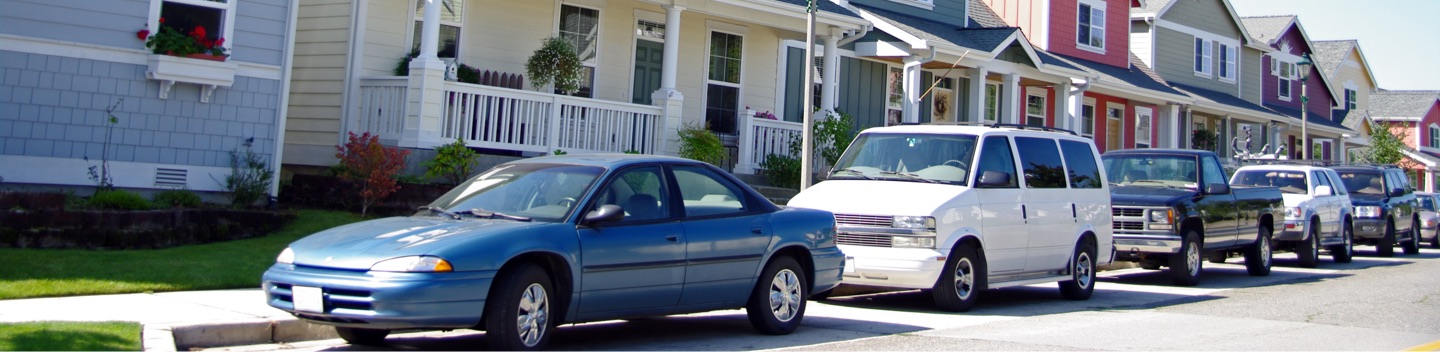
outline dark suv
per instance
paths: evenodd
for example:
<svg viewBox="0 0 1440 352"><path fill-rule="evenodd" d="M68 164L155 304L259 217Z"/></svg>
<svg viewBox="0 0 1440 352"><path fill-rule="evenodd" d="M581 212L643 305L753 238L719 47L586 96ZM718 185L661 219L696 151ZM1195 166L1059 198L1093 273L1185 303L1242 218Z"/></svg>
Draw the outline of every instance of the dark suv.
<svg viewBox="0 0 1440 352"><path fill-rule="evenodd" d="M1339 174L1342 182L1350 192L1350 199L1355 208L1353 213L1355 217L1353 232L1356 244L1375 244L1378 255L1384 257L1393 256L1393 246L1400 243L1405 254L1419 254L1419 227L1417 199L1404 171L1395 165L1349 165L1330 167Z"/></svg>

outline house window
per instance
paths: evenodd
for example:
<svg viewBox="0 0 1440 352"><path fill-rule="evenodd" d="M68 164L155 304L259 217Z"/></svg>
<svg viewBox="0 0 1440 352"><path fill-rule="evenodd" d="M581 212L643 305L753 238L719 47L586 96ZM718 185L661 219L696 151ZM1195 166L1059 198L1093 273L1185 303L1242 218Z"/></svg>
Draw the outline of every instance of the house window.
<svg viewBox="0 0 1440 352"><path fill-rule="evenodd" d="M1292 82L1295 76L1295 72L1296 68L1294 63L1281 61L1278 63L1277 86L1277 92L1280 99L1287 101L1291 99L1292 94Z"/></svg>
<svg viewBox="0 0 1440 352"><path fill-rule="evenodd" d="M1236 47L1224 44L1220 44L1220 71L1219 78L1224 81L1235 82L1236 78L1237 56Z"/></svg>
<svg viewBox="0 0 1440 352"><path fill-rule="evenodd" d="M1095 108L1093 104L1086 104L1082 106L1081 113L1081 119L1080 134L1083 136L1089 137L1093 139L1095 119Z"/></svg>
<svg viewBox="0 0 1440 352"><path fill-rule="evenodd" d="M458 58L459 45L458 44L463 23L463 16L464 0L439 0L435 2L441 3L440 18L439 42L437 48L437 57L444 58ZM420 47L423 28L424 4L428 1L420 0L416 4L416 8L414 20L414 32L412 38L412 51L418 51Z"/></svg>
<svg viewBox="0 0 1440 352"><path fill-rule="evenodd" d="M1026 124L1032 126L1045 126L1046 97L1044 95L1034 94L1027 94L1026 109Z"/></svg>
<svg viewBox="0 0 1440 352"><path fill-rule="evenodd" d="M1105 3L1086 0L1078 1L1077 22L1077 44L1082 48L1086 48L1098 50L1103 52L1105 45Z"/></svg>
<svg viewBox="0 0 1440 352"><path fill-rule="evenodd" d="M1344 90L1346 102L1346 110L1353 110L1357 108L1357 94L1356 90L1350 89L1346 89Z"/></svg>
<svg viewBox="0 0 1440 352"><path fill-rule="evenodd" d="M594 97L594 75L598 62L597 58L599 22L599 10L569 5L562 5L560 15L558 33L559 37L571 43L582 62L583 67L579 88L573 95L579 97ZM564 94L556 90L556 94Z"/></svg>
<svg viewBox="0 0 1440 352"><path fill-rule="evenodd" d="M1194 44L1194 63L1193 68L1196 75L1208 77L1212 76L1212 55L1213 45L1211 40L1196 37Z"/></svg>
<svg viewBox="0 0 1440 352"><path fill-rule="evenodd" d="M887 81L886 90L887 94L886 107L886 125L895 125L900 123L902 118L904 100L903 69L898 67L889 67L887 71Z"/></svg>
<svg viewBox="0 0 1440 352"><path fill-rule="evenodd" d="M1433 124L1428 127L1428 136L1429 142L1427 146L1434 148L1440 148L1440 126L1439 126Z"/></svg>
<svg viewBox="0 0 1440 352"><path fill-rule="evenodd" d="M742 36L712 30L710 34L710 42L706 104L706 123L709 129L719 133L736 134L736 119L738 111L743 42Z"/></svg>
<svg viewBox="0 0 1440 352"><path fill-rule="evenodd" d="M1151 140L1151 113L1149 109L1137 107L1136 110L1136 121L1135 148L1150 148Z"/></svg>
<svg viewBox="0 0 1440 352"><path fill-rule="evenodd" d="M152 13L152 18L148 28L155 28L154 33L158 33L161 28L171 28L182 34L191 34L198 28L203 28L206 39L213 40L227 39L231 37L233 32L234 10L235 6L233 0L160 0L159 13ZM233 46L228 40L222 44L227 50Z"/></svg>
<svg viewBox="0 0 1440 352"><path fill-rule="evenodd" d="M1000 93L1000 83L986 83L984 115L983 116L985 122L992 123L997 122L998 120Z"/></svg>

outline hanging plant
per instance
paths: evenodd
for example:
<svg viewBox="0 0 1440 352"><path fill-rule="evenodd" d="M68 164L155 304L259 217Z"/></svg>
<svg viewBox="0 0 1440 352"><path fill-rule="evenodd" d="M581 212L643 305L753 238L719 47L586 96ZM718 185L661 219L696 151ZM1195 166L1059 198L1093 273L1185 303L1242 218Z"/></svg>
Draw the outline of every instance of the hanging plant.
<svg viewBox="0 0 1440 352"><path fill-rule="evenodd" d="M553 83L555 89L570 95L579 90L583 68L582 64L572 44L558 37L550 37L543 40L540 48L535 51L526 63L526 72L538 90Z"/></svg>

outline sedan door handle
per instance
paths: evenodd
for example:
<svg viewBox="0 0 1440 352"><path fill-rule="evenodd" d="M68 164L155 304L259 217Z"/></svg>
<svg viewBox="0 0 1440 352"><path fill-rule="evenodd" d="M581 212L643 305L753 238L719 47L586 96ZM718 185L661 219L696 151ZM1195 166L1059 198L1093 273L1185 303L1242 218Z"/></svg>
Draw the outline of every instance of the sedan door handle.
<svg viewBox="0 0 1440 352"><path fill-rule="evenodd" d="M681 237L677 234L672 234L670 235L666 235L665 238L667 241L674 242L679 242L680 238Z"/></svg>
<svg viewBox="0 0 1440 352"><path fill-rule="evenodd" d="M754 226L756 227L752 227L750 231L753 233L751 234L759 235L763 235L764 233L763 228L759 226Z"/></svg>

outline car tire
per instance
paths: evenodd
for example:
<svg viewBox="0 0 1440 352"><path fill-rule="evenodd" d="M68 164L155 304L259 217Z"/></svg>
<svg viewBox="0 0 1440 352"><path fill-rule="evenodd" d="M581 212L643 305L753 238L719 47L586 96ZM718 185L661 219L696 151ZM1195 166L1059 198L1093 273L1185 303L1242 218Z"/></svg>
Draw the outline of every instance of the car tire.
<svg viewBox="0 0 1440 352"><path fill-rule="evenodd" d="M1394 246L1396 239L1396 232L1394 228L1393 222L1387 221L1382 237L1376 245L1376 251L1378 256L1383 257L1390 257L1394 256Z"/></svg>
<svg viewBox="0 0 1440 352"><path fill-rule="evenodd" d="M1273 249L1271 241L1272 235L1272 231L1267 227L1261 226L1259 230L1259 235L1255 243L1246 250L1244 254L1245 264L1248 274L1252 276L1266 276L1270 274L1273 260Z"/></svg>
<svg viewBox="0 0 1440 352"><path fill-rule="evenodd" d="M931 293L936 306L941 310L955 312L962 312L969 311L976 303L980 294L985 289L986 277L986 269L985 264L978 251L970 243L962 243L954 249Z"/></svg>
<svg viewBox="0 0 1440 352"><path fill-rule="evenodd" d="M1096 269L1095 254L1097 250L1094 242L1091 238L1087 237L1078 242L1070 263L1071 279L1058 282L1059 289L1063 298L1070 300L1086 300L1090 298L1094 290Z"/></svg>
<svg viewBox="0 0 1440 352"><path fill-rule="evenodd" d="M497 278L496 283L486 303L485 317L486 339L489 347L495 350L541 350L549 343L553 328L551 299L553 291L552 280L542 268L527 264L504 272Z"/></svg>
<svg viewBox="0 0 1440 352"><path fill-rule="evenodd" d="M1308 229L1306 238L1296 247L1296 252L1299 262L1299 266L1306 268L1314 268L1318 266L1319 256L1319 237L1320 233L1319 229L1318 222L1312 221L1307 225Z"/></svg>
<svg viewBox="0 0 1440 352"><path fill-rule="evenodd" d="M1203 267L1202 254L1202 249L1199 240L1199 236L1194 230L1188 230L1183 238L1180 252L1170 257L1170 265L1168 270L1174 284L1181 286L1193 286L1198 284L1200 273Z"/></svg>
<svg viewBox="0 0 1440 352"><path fill-rule="evenodd" d="M1342 244L1332 245L1329 249L1333 258L1336 263L1349 263L1353 261L1353 225L1347 221L1342 227Z"/></svg>
<svg viewBox="0 0 1440 352"><path fill-rule="evenodd" d="M1437 228L1436 232L1434 236L1431 240L1430 243L1431 248L1440 249L1440 228Z"/></svg>
<svg viewBox="0 0 1440 352"><path fill-rule="evenodd" d="M1414 221L1408 232L1409 234L1409 240L1403 243L1402 248L1405 255L1412 255L1419 254L1420 240L1420 234L1418 225L1419 221Z"/></svg>
<svg viewBox="0 0 1440 352"><path fill-rule="evenodd" d="M383 345L385 339L389 334L390 330L375 329L339 327L337 327L335 329L337 334L348 343L354 345L379 346Z"/></svg>
<svg viewBox="0 0 1440 352"><path fill-rule="evenodd" d="M745 309L753 328L764 334L775 335L789 334L798 328L803 318L807 301L808 282L802 267L790 256L779 256L770 261L754 288Z"/></svg>

